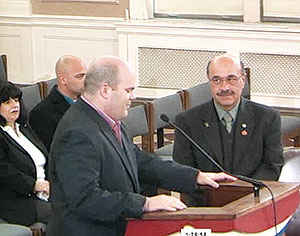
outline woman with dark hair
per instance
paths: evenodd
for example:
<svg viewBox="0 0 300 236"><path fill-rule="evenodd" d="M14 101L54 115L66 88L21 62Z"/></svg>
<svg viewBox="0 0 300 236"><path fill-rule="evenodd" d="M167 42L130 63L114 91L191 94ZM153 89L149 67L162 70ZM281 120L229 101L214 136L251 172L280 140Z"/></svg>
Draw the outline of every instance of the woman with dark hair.
<svg viewBox="0 0 300 236"><path fill-rule="evenodd" d="M28 226L36 222L46 222L50 214L50 202L48 202L50 185L46 177L46 166L48 153L42 143L27 124L26 112L22 104L22 91L9 82L0 87L0 217L9 222Z"/></svg>

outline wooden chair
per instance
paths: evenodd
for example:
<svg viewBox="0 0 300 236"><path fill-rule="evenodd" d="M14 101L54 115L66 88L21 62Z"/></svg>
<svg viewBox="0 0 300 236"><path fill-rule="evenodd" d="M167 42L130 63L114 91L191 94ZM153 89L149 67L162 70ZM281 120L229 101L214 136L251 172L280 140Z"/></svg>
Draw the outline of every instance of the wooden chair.
<svg viewBox="0 0 300 236"><path fill-rule="evenodd" d="M20 88L23 94L22 97L27 112L30 112L35 105L42 101L43 97L43 87L42 83L38 83L34 84L26 85L21 85L24 86Z"/></svg>
<svg viewBox="0 0 300 236"><path fill-rule="evenodd" d="M300 147L300 118L296 116L286 115L281 115L281 122L282 142L284 147L289 146Z"/></svg>
<svg viewBox="0 0 300 236"><path fill-rule="evenodd" d="M43 83L43 99L47 97L49 94L51 90L57 83L57 78L55 78L45 81L41 82Z"/></svg>
<svg viewBox="0 0 300 236"><path fill-rule="evenodd" d="M7 74L7 55L5 54L1 54L0 57L1 57L0 64L0 84L7 81L8 80L7 77L8 77Z"/></svg>
<svg viewBox="0 0 300 236"><path fill-rule="evenodd" d="M130 108L129 111L128 116L122 120L126 128L129 135L132 139L136 137L141 136L141 146L144 151L149 152L150 152L151 148L151 141L150 136L149 121L148 117L149 111L149 105L146 103L140 103L140 104Z"/></svg>
<svg viewBox="0 0 300 236"><path fill-rule="evenodd" d="M169 125L160 118L161 115L164 114L168 116L170 121L174 123L176 115L184 110L181 95L178 93L171 95L154 100L149 102L149 111L150 129L151 139L152 139L151 143L155 143L155 133L157 137L157 148L156 151L153 144L151 152L155 152L158 155L164 157L168 159L172 159L173 148L173 144L165 145L165 140L164 142L165 137L164 128L170 128Z"/></svg>
<svg viewBox="0 0 300 236"><path fill-rule="evenodd" d="M212 97L210 91L209 83L207 81L206 83L202 83L193 87L180 91L180 93L184 102L184 109L188 109L195 106L200 105L212 99Z"/></svg>
<svg viewBox="0 0 300 236"><path fill-rule="evenodd" d="M212 99L209 82L205 82L190 88L182 90L180 93L184 102L184 109L188 109L195 106L200 105ZM245 68L246 78L246 80L244 88L242 92L242 96L250 100L250 70L249 68Z"/></svg>

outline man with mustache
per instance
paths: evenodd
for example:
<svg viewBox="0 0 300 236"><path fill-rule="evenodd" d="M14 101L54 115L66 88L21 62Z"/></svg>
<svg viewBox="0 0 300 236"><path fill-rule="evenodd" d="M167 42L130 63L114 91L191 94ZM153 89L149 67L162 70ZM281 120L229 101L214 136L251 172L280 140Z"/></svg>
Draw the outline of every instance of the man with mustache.
<svg viewBox="0 0 300 236"><path fill-rule="evenodd" d="M207 70L207 74L213 99L201 105L192 108L179 114L176 118L176 124L189 134L192 138L228 172L262 180L277 180L283 163L280 123L280 116L279 112L267 106L250 101L242 97L241 94L245 84L245 75L244 66L240 59L231 55L223 54L214 58L208 63ZM176 132L173 157L176 162L198 168L203 171L211 171L216 172L220 170L214 165L201 153L184 137L178 132ZM200 201L194 202L190 201L190 204L199 205Z"/></svg>

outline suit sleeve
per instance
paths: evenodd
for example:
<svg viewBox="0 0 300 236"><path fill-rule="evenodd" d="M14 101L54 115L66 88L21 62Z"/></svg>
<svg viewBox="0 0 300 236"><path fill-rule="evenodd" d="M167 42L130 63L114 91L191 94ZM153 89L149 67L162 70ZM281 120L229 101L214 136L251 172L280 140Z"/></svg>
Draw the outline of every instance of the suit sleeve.
<svg viewBox="0 0 300 236"><path fill-rule="evenodd" d="M192 145L180 132L176 131L175 132L175 138L173 152L173 160L181 164L182 164L197 168L193 158L193 149ZM185 120L185 118L183 115L179 114L176 118L176 124L188 133L190 133L188 124Z"/></svg>
<svg viewBox="0 0 300 236"><path fill-rule="evenodd" d="M135 151L137 154L137 158L139 174L141 181L149 184L153 184L159 187L174 191L190 193L195 191L196 183L196 179L199 171L194 168L179 164L173 161L165 160L153 154L147 154L140 150L135 144Z"/></svg>
<svg viewBox="0 0 300 236"><path fill-rule="evenodd" d="M268 119L263 128L263 158L260 166L255 172L252 177L257 179L268 180L278 180L283 163L283 153L281 139L281 121L279 112L275 111L276 112L272 112L271 119Z"/></svg>
<svg viewBox="0 0 300 236"><path fill-rule="evenodd" d="M138 218L142 216L142 209L146 200L144 196L131 192L120 192L116 189L113 191L108 191L106 187L102 187L101 179L104 178L109 182L118 181L122 185L122 179L118 176L102 176L103 168L107 168L106 164L102 163L103 159L100 155L110 155L109 151L105 150L106 146L101 140L92 137L82 130L71 130L60 134L58 139L54 138L51 148L50 159L50 179L52 183L51 191L54 203L60 200L54 197L59 196L67 202L68 208L78 215L88 219L102 222L115 221L121 218L129 217Z"/></svg>
<svg viewBox="0 0 300 236"><path fill-rule="evenodd" d="M9 149L8 145L6 143L3 139L1 136L0 141L0 184L4 187L8 189L12 189L16 192L21 194L26 195L32 192L35 184L35 178L34 178L30 175L29 175L24 172L20 171L17 167L17 166L22 163L15 163L17 164L12 163L12 160L18 161L18 158L13 158L8 156L13 155L14 155L13 151Z"/></svg>

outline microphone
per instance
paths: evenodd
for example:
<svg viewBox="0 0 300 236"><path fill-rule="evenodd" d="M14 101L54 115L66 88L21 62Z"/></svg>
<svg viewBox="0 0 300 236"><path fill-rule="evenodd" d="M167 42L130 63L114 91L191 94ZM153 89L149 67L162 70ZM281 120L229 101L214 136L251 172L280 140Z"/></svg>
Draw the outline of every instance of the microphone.
<svg viewBox="0 0 300 236"><path fill-rule="evenodd" d="M176 130L178 131L188 140L195 146L198 151L199 151L206 156L205 157L209 159L220 171L230 175L236 177L236 178L249 183L253 185L256 189L259 189L261 187L266 187L266 186L263 182L256 180L255 179L240 175L236 175L228 172L220 165L199 145L183 130L178 126L174 123L170 122L168 116L167 116L164 114L163 113L160 117L163 121L167 123Z"/></svg>

